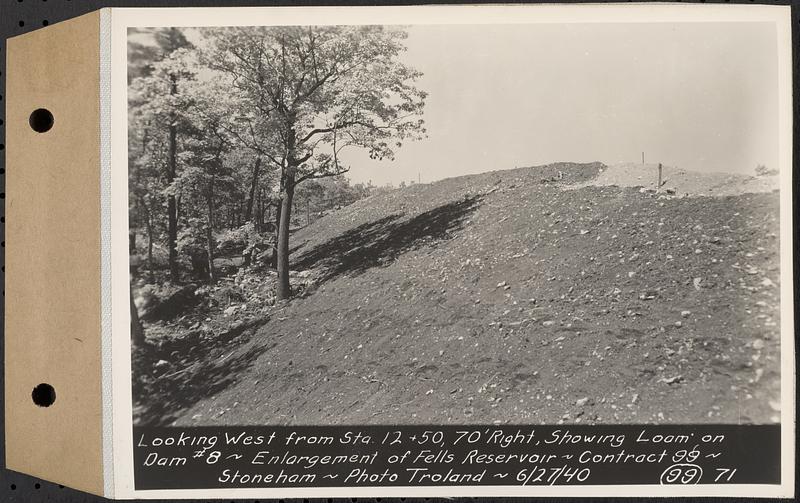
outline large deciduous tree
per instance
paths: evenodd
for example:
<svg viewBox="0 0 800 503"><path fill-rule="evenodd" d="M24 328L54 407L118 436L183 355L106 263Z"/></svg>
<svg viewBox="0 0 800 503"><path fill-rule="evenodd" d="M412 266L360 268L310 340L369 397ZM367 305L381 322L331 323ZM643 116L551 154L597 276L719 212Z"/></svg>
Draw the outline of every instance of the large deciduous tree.
<svg viewBox="0 0 800 503"><path fill-rule="evenodd" d="M395 148L400 147L403 141L424 135L422 116L425 93L414 86L421 74L401 61L406 32L399 28L379 26L325 26L321 27L242 27L213 29L204 60L209 67L227 76L239 103L232 134L280 173L278 190L280 201L277 234L278 299L287 299L291 294L289 280L289 236L294 194L297 185L307 180L341 175L349 169L339 163L339 154L346 148L364 148L372 159L393 158Z"/></svg>

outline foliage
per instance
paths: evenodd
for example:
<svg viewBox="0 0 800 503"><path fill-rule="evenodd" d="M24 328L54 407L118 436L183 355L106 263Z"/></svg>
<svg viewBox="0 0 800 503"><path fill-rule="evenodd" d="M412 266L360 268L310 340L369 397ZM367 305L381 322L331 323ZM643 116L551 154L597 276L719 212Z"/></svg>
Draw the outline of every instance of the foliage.
<svg viewBox="0 0 800 503"><path fill-rule="evenodd" d="M373 26L189 28L153 28L132 30L129 36L129 165L131 254L143 257L151 282L163 264L164 250L170 251L168 263L174 281L178 270L185 280L215 280L215 257L246 256L246 264L273 246L288 259L289 225L306 225L323 214L369 195L372 187L349 184L339 155L348 148L365 149L372 159L391 159L404 141L421 138L425 133L421 117L426 94L413 85L421 74L400 61L406 35L401 28ZM278 269L279 277L288 277L288 260L280 262L286 270Z"/></svg>
<svg viewBox="0 0 800 503"><path fill-rule="evenodd" d="M756 176L775 176L778 174L778 170L772 170L768 169L765 165L761 164L757 165L757 166L755 170Z"/></svg>
<svg viewBox="0 0 800 503"><path fill-rule="evenodd" d="M267 157L280 169L289 170L295 181L344 173L347 169L339 165L338 154L347 147L365 148L373 159L393 158L395 148L401 146L404 139L418 137L425 133L421 117L425 94L412 85L421 74L400 62L397 57L404 49L402 42L406 35L401 29L376 26L352 27L238 27L213 29L205 60L210 67L225 74L242 99L240 129L251 134L237 133L244 143Z"/></svg>

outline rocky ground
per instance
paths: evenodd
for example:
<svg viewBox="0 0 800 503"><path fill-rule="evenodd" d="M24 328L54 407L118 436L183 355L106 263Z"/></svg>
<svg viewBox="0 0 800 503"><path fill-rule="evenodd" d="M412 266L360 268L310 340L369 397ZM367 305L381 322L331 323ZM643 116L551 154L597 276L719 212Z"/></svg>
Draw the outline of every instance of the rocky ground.
<svg viewBox="0 0 800 503"><path fill-rule="evenodd" d="M293 236L294 283L300 294L290 302L273 305L271 272L243 271L200 293L201 301L176 320L145 324L152 349L134 354L135 415L137 423L194 425L237 424L543 423L767 423L779 420L780 283L777 192L759 191L715 196L654 193L602 179L607 166L561 164L454 178L370 197L329 215Z"/></svg>
<svg viewBox="0 0 800 503"><path fill-rule="evenodd" d="M687 170L672 166L662 165L662 192L672 192L677 197L718 196L739 195L745 193L757 193L770 192L779 188L779 179L777 172L762 176L710 172L706 173ZM619 163L604 167L595 178L573 185L577 188L589 185L630 187L641 187L647 190L654 190L658 184L658 164Z"/></svg>

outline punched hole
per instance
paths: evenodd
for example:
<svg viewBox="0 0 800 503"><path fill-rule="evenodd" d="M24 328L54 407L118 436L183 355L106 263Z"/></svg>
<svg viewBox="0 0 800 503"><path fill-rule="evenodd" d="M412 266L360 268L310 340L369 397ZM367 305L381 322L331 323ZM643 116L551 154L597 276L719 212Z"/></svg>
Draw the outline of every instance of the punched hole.
<svg viewBox="0 0 800 503"><path fill-rule="evenodd" d="M49 407L55 402L56 396L54 388L50 385L46 383L41 383L34 388L32 392L32 400L37 406L44 407Z"/></svg>
<svg viewBox="0 0 800 503"><path fill-rule="evenodd" d="M31 114L29 120L30 127L35 131L40 133L44 133L50 130L54 124L54 118L51 112L45 109L39 108L41 109L34 110Z"/></svg>

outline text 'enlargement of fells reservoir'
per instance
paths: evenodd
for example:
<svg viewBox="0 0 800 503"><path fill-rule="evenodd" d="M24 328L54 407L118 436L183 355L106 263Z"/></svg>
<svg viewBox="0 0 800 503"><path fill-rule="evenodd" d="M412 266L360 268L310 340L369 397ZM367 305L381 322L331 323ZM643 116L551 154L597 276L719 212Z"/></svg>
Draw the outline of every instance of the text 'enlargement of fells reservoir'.
<svg viewBox="0 0 800 503"><path fill-rule="evenodd" d="M134 428L134 464L136 489L175 489L285 487L321 487L515 485L698 484L776 484L780 482L780 427L776 425L752 426L724 425L645 425L599 426L560 425L556 426L469 426L249 427Z"/></svg>

